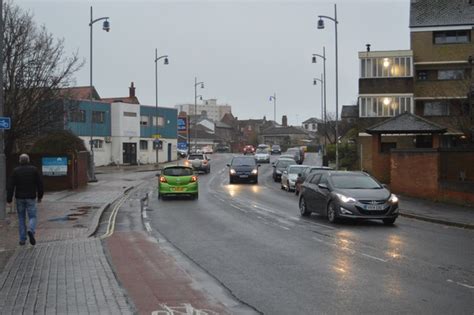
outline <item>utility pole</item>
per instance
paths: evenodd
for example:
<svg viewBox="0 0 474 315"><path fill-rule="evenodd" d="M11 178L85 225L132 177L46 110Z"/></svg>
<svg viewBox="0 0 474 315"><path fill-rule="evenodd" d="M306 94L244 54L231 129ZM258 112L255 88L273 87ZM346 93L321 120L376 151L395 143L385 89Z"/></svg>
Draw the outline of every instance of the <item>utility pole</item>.
<svg viewBox="0 0 474 315"><path fill-rule="evenodd" d="M4 130L0 130L0 220L5 219L6 215L6 161L4 139ZM3 0L0 0L0 116L3 116L4 112L4 103L3 80L3 70L4 48L4 44L3 37L4 39L3 16Z"/></svg>

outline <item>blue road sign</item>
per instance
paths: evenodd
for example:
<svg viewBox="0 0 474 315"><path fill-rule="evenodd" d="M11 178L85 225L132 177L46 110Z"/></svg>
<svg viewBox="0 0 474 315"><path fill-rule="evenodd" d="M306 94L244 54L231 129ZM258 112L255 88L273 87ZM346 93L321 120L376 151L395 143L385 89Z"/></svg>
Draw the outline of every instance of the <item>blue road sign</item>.
<svg viewBox="0 0 474 315"><path fill-rule="evenodd" d="M0 117L0 129L10 129L11 127L11 121L10 117Z"/></svg>
<svg viewBox="0 0 474 315"><path fill-rule="evenodd" d="M178 142L177 144L177 148L181 150L186 150L187 148L187 143L185 142Z"/></svg>

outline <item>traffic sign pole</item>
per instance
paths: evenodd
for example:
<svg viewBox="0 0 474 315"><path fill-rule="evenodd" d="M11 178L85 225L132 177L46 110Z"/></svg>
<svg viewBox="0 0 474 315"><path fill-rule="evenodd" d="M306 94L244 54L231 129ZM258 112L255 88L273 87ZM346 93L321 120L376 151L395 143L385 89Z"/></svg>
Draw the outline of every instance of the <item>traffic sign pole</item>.
<svg viewBox="0 0 474 315"><path fill-rule="evenodd" d="M5 219L6 215L6 158L4 150L4 130L0 130L0 220ZM0 0L0 65L3 65L4 46L4 42L3 40L4 36L3 19L3 0ZM0 116L3 116L4 112L4 106L3 83L3 67L0 66Z"/></svg>

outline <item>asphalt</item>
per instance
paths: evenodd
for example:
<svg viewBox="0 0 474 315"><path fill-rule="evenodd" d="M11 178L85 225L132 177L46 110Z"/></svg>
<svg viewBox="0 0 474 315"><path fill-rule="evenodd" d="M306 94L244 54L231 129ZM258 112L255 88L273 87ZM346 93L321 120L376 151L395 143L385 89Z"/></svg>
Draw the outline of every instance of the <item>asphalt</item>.
<svg viewBox="0 0 474 315"><path fill-rule="evenodd" d="M367 313L473 314L474 267L473 230L400 217L393 227L386 227L380 222L347 222L333 226L324 218L313 215L308 219L299 216L296 196L280 190L279 184L271 180L271 165L262 165L258 185L228 185L226 165L232 155L214 154L211 174L199 176L201 197L196 201L183 199L162 201L153 198L149 206L155 210L148 213L151 227L160 233L175 247L229 290L235 297L266 314ZM319 163L316 155L309 155L308 163L315 164Z"/></svg>

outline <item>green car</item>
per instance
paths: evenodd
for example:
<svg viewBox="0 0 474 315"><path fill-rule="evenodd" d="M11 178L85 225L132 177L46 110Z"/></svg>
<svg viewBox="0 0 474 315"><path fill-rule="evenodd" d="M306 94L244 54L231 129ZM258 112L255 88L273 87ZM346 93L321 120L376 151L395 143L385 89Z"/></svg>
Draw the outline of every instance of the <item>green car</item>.
<svg viewBox="0 0 474 315"><path fill-rule="evenodd" d="M168 196L189 195L196 199L198 198L198 176L194 174L192 167L182 166L169 166L165 167L159 175L158 188L158 199L163 198Z"/></svg>

